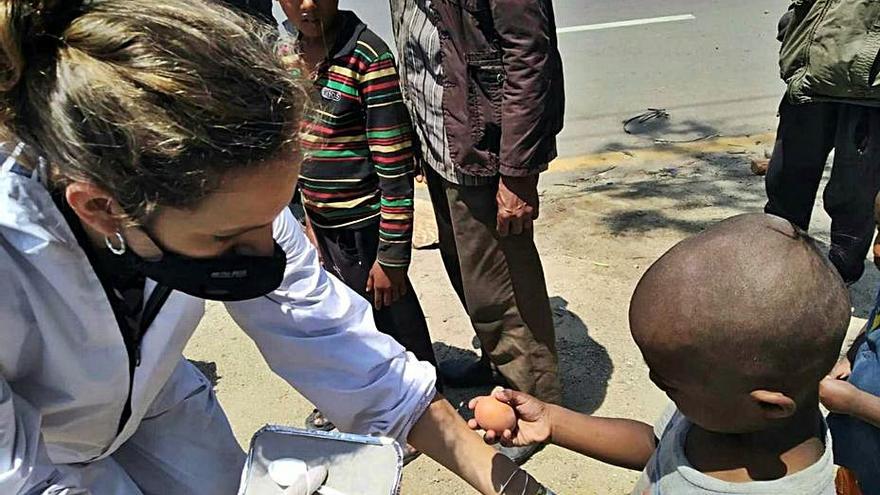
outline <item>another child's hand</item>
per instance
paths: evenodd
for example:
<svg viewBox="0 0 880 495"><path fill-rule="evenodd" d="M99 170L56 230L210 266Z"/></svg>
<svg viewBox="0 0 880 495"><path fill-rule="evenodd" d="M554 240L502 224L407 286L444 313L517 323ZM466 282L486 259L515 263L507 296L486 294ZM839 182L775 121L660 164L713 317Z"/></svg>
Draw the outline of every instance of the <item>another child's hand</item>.
<svg viewBox="0 0 880 495"><path fill-rule="evenodd" d="M552 420L549 405L527 394L498 387L493 390L492 394L496 399L513 407L517 417L517 425L513 431L496 432L490 429L485 432L484 439L488 444L499 442L506 446L525 446L535 444L545 443L550 440L552 433ZM468 427L474 430L481 429L475 418L468 421ZM485 397L478 397L471 400L468 405L471 410L475 410L476 404Z"/></svg>
<svg viewBox="0 0 880 495"><path fill-rule="evenodd" d="M859 393L859 389L847 381L828 376L820 382L819 392L820 396L820 400L825 407L831 411L836 413L850 415L853 411L855 402Z"/></svg>
<svg viewBox="0 0 880 495"><path fill-rule="evenodd" d="M847 379L851 374L851 362L845 355L833 368L828 374L827 377L832 379L843 380Z"/></svg>
<svg viewBox="0 0 880 495"><path fill-rule="evenodd" d="M377 261L372 268L368 277L366 291L373 294L374 309L379 310L384 306L388 307L407 293L407 268L395 268L383 266Z"/></svg>

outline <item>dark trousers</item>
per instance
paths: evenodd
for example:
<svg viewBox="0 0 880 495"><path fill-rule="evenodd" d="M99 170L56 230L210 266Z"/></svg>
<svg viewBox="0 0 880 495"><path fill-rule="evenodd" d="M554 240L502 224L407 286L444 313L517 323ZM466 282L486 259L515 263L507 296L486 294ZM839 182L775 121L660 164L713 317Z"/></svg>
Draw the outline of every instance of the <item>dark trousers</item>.
<svg viewBox="0 0 880 495"><path fill-rule="evenodd" d="M779 112L780 119L775 146L766 178L767 202L765 212L785 218L806 231L809 226L814 202L829 154L833 148L835 153L831 176L824 192L824 206L831 219L831 242L829 258L847 283L854 283L863 275L865 258L871 246L875 230L874 201L880 186L880 108L837 103L818 103L795 105L783 100Z"/></svg>
<svg viewBox="0 0 880 495"><path fill-rule="evenodd" d="M379 241L379 226L377 222L369 226L355 229L346 228L328 229L313 226L314 231L323 260L325 269L339 278L350 288L373 304L373 295L366 292L368 277L377 257ZM419 359L431 363L436 369L437 364L424 314L415 291L407 278L407 293L396 302L377 311L374 308L374 318L378 330L390 336ZM438 390L442 389L438 375Z"/></svg>
<svg viewBox="0 0 880 495"><path fill-rule="evenodd" d="M497 232L497 184L482 186L456 186L426 166L426 176L438 226L441 256L449 278L469 316L482 348L513 388L533 395L547 402L561 403L561 396L554 325L542 265L531 231L519 235L500 238Z"/></svg>

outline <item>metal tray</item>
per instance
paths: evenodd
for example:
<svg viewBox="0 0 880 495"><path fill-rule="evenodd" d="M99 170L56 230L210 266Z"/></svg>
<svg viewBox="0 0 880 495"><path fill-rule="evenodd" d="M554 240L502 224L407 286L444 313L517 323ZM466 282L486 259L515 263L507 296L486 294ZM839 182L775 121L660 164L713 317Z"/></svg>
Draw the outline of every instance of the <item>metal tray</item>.
<svg viewBox="0 0 880 495"><path fill-rule="evenodd" d="M403 454L401 447L392 439L321 431L313 431L274 425L266 425L253 436L245 466L239 495L283 495L285 490L268 476L268 465L275 460L285 458L299 459L311 466L323 464L328 467L329 474L325 486L347 495L398 495L402 470Z"/></svg>

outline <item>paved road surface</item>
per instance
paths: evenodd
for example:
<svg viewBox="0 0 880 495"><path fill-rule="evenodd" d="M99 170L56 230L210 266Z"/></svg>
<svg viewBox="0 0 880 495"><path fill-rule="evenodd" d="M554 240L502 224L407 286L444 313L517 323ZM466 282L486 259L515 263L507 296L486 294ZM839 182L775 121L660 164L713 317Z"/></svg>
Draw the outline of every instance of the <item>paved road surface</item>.
<svg viewBox="0 0 880 495"><path fill-rule="evenodd" d="M731 135L764 132L775 128L775 111L782 87L777 75L775 25L788 3L780 0L555 0L558 28L574 31L559 34L560 46L564 58L567 93L567 123L560 142L560 155L571 156L618 148L635 148L651 144L649 138L628 136L622 132L621 121L650 107L666 108L672 115L665 125L641 129L649 136L671 139L685 139L716 133ZM390 39L391 31L387 0L341 0L341 7L354 10L385 39ZM668 22L659 22L671 16L693 18ZM634 21L638 25L620 26L623 21Z"/></svg>

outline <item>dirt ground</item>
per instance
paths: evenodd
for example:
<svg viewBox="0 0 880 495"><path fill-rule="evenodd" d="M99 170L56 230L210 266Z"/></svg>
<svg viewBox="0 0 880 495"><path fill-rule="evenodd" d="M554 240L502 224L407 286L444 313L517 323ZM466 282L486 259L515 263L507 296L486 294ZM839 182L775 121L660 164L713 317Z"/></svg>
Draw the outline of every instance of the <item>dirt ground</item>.
<svg viewBox="0 0 880 495"><path fill-rule="evenodd" d="M566 406L588 413L633 418L652 423L668 401L649 381L646 368L628 333L627 306L633 287L650 263L676 242L727 216L760 210L764 202L763 178L751 174L750 161L762 158L772 145L771 135L719 139L684 145L651 146L640 150L610 151L597 155L559 160L542 179L542 212L535 234L542 255L557 329ZM218 305L209 305L208 313L187 350L187 355L215 376L218 395L243 446L260 426L268 422L300 426L312 405L269 371L251 342ZM425 311L440 360L473 352L473 332L447 280L437 250L416 250L411 275ZM534 476L560 494L628 495L639 473L610 467L556 447L547 447L524 465ZM466 494L474 491L424 455L405 469L402 494ZM853 331L863 325L880 278L871 263L862 281L853 288ZM418 190L418 221L421 239L431 238L427 190ZM826 246L828 241L828 220L818 203L812 232ZM449 393L455 404L481 391L472 389Z"/></svg>

